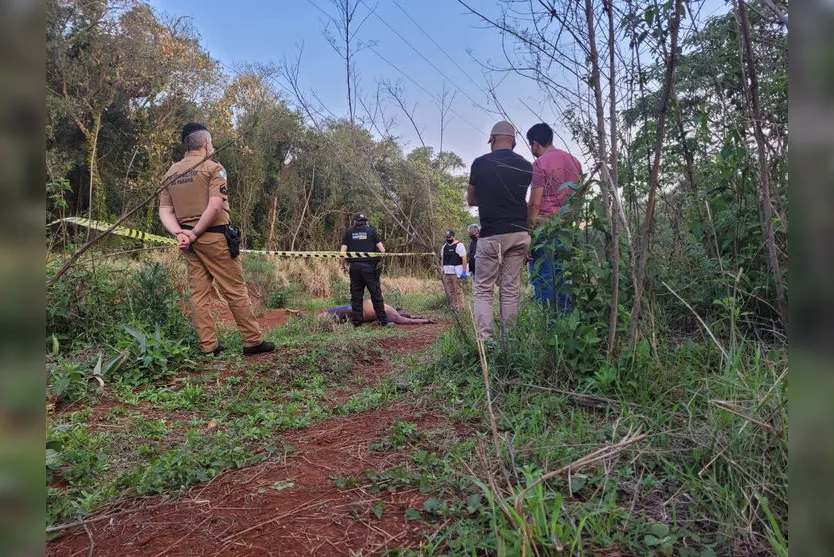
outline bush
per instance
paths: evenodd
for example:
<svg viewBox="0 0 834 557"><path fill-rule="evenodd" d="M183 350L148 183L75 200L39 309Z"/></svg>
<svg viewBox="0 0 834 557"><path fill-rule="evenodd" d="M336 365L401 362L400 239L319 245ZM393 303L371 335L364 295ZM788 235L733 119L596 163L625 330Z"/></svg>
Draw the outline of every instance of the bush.
<svg viewBox="0 0 834 557"><path fill-rule="evenodd" d="M150 262L132 270L124 265L101 264L94 267L79 266L74 268L51 287L47 294L46 317L46 331L48 336L54 335L61 345L71 350L81 344L114 344L124 337L122 324L128 322L141 323L147 325L158 324L166 337L183 338L190 342L196 338L191 326L179 308L184 299L177 291L167 276L164 266L158 262Z"/></svg>
<svg viewBox="0 0 834 557"><path fill-rule="evenodd" d="M273 309L286 308L290 306L291 302L302 290L301 286L297 284L291 284L286 286L273 285L265 291L262 299L265 303L266 307Z"/></svg>
<svg viewBox="0 0 834 557"><path fill-rule="evenodd" d="M130 321L147 324L158 324L164 334L170 337L181 338L187 338L194 336L193 330L190 324L179 308L184 299L175 288L167 276L165 268L160 262L150 262L142 266L131 274L128 280L125 295L128 306Z"/></svg>
<svg viewBox="0 0 834 557"><path fill-rule="evenodd" d="M136 357L134 365L120 374L121 378L132 385L136 385L153 382L171 375L177 372L183 364L192 363L188 358L190 350L181 339L171 339L166 337L157 323L153 333L149 334L141 328L124 325L124 329L135 341L130 348Z"/></svg>
<svg viewBox="0 0 834 557"><path fill-rule="evenodd" d="M46 335L55 335L62 345L70 348L79 343L85 343L106 341L112 331L120 321L119 313L124 301L126 280L124 267L102 265L97 267L76 267L66 274L46 292ZM47 275L55 274L54 265L47 265Z"/></svg>
<svg viewBox="0 0 834 557"><path fill-rule="evenodd" d="M111 374L116 372L123 366L130 353L126 350L106 362L103 359L103 355L99 353L96 363L93 367L58 359L58 366L51 370L48 383L49 391L56 399L58 403L71 403L76 402L90 395L94 389L100 391Z"/></svg>
<svg viewBox="0 0 834 557"><path fill-rule="evenodd" d="M244 271L244 276L247 284L254 286L255 294L261 298L268 292L279 285L276 275L276 269L272 259L264 256L250 256L241 258Z"/></svg>

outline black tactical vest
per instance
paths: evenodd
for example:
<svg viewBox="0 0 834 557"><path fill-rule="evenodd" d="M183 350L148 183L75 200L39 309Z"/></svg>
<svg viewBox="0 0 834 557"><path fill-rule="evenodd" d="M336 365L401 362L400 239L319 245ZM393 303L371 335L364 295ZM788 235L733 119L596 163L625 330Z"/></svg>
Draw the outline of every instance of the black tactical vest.
<svg viewBox="0 0 834 557"><path fill-rule="evenodd" d="M460 255L458 255L456 251L457 243L453 244L446 243L443 248L443 256L442 258L444 266L455 266L462 265L462 259Z"/></svg>
<svg viewBox="0 0 834 557"><path fill-rule="evenodd" d="M348 252L378 252L376 245L379 240L375 229L368 225L361 225L359 226L354 226L348 229L345 235L345 244ZM347 262L357 262L376 261L378 258L357 258L349 257Z"/></svg>

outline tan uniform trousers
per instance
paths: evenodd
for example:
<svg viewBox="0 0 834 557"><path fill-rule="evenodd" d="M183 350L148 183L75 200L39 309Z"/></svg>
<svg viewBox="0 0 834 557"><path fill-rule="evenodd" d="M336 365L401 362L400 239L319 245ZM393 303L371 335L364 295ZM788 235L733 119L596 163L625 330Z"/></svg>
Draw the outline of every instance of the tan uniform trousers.
<svg viewBox="0 0 834 557"><path fill-rule="evenodd" d="M444 287L450 306L453 311L460 311L463 307L463 294L461 280L455 274L442 274Z"/></svg>
<svg viewBox="0 0 834 557"><path fill-rule="evenodd" d="M531 240L528 232L514 232L479 238L476 259L477 272L474 287L474 314L478 338L482 340L492 339L494 327L493 298L494 287L497 281L500 289L501 326L504 332L515 322L519 309L520 285L521 271L527 259Z"/></svg>
<svg viewBox="0 0 834 557"><path fill-rule="evenodd" d="M243 276L243 271L240 259L231 257L225 236L219 233L205 232L192 245L192 251L183 251L188 267L189 285L191 296L190 303L193 325L199 339L200 350L207 353L214 350L218 345L216 325L211 312L212 280L216 284L221 294L228 303L238 328L243 336L243 345L247 347L258 346L263 340L262 335L254 313Z"/></svg>

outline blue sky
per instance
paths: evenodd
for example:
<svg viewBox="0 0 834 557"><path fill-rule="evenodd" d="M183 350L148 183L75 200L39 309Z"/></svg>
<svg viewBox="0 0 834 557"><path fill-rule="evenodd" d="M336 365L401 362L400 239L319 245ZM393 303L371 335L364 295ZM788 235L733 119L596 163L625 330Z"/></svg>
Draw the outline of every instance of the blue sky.
<svg viewBox="0 0 834 557"><path fill-rule="evenodd" d="M437 101L444 86L456 93L444 134L444 150L452 150L462 157L467 167L475 157L488 151L487 139L490 128L501 117L475 105L496 110L487 93L487 77L495 83L498 100L522 133L539 120L534 112L554 127L557 135L553 143L586 160L560 121L558 108L546 101L534 82L512 73L506 74L485 71L481 64L506 65L500 36L455 0L363 0L358 13L374 11L361 28L357 38L375 45L359 52L355 58L360 90L372 101L379 80L400 81L410 108L416 105L415 118L426 143L437 150L440 144L440 114ZM301 84L338 116L348 114L343 62L324 37L326 13L336 14L330 0L282 0L272 1L240 0L223 4L201 0L150 0L151 5L173 17L189 16L201 36L203 46L224 65L233 68L246 63L279 63L285 58L294 61L303 46L300 77ZM405 115L390 102L387 113L396 116L397 125L394 130L406 152L421 145ZM499 15L497 1L467 0L468 4L490 16ZM724 0L706 0L701 7L702 18L723 9ZM515 150L532 161L532 155L523 142ZM564 78L565 85L574 85L575 77ZM408 43L432 63L423 59Z"/></svg>
<svg viewBox="0 0 834 557"><path fill-rule="evenodd" d="M440 114L437 101L445 83L450 92L458 88L444 132L444 148L460 155L468 167L473 158L488 151L487 139L490 128L500 117L476 107L473 101L494 110L487 95L485 74L478 62L502 65L504 58L498 33L484 26L460 4L451 0L396 0L381 0L376 4L367 0L367 5L360 5L360 12L368 13L368 6L375 6L375 12L360 29L359 38L364 41L375 41L376 47L358 52L356 59L360 88L371 100L380 80L400 81L408 103L416 108L415 116L426 143L437 149L440 144ZM221 5L198 0L150 0L154 7L174 17L189 16L201 36L203 46L218 60L230 67L249 62L278 63L284 58L295 59L302 46L301 81L308 91L313 91L331 111L341 116L347 114L343 62L324 37L324 15L321 10L334 13L333 6L326 0L263 1L243 0ZM542 96L533 82L514 75L487 74L496 82L499 101L523 132L538 120L520 101L542 114L554 126L556 118L548 106L540 103ZM407 119L395 105L389 103L388 113L397 117L396 131L406 151L419 146L417 136ZM477 7L495 15L497 9L490 3L476 2ZM436 70L400 38L397 32L435 65ZM526 147L520 144L516 151L533 160ZM412 18L443 50L439 49L408 17Z"/></svg>

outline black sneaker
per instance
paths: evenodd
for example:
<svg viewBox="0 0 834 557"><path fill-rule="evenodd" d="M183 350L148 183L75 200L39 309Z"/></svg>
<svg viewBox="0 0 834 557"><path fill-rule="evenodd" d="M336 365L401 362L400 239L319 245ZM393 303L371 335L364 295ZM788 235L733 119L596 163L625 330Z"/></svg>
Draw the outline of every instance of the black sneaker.
<svg viewBox="0 0 834 557"><path fill-rule="evenodd" d="M221 343L218 343L216 348L212 351L206 352L201 352L201 354L208 357L208 356L212 356L217 357L222 351L226 350L226 346Z"/></svg>
<svg viewBox="0 0 834 557"><path fill-rule="evenodd" d="M352 324L354 328L357 328L361 326L363 324L360 322L353 322Z"/></svg>
<svg viewBox="0 0 834 557"><path fill-rule="evenodd" d="M267 341L263 341L262 343L256 346L248 347L243 347L243 355L254 355L271 352L275 350L275 344L271 342Z"/></svg>

